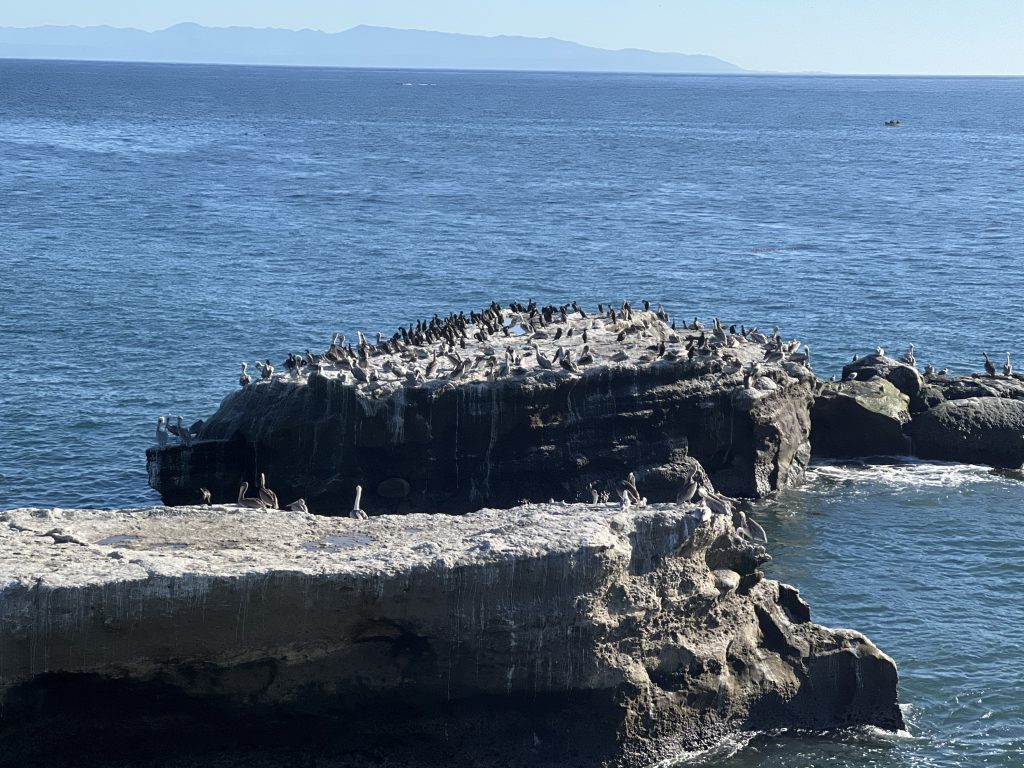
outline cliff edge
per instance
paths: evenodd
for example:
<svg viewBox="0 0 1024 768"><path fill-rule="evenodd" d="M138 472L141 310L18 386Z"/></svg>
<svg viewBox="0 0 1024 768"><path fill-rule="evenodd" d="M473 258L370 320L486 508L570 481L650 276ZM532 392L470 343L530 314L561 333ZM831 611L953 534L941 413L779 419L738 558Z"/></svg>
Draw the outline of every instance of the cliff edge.
<svg viewBox="0 0 1024 768"><path fill-rule="evenodd" d="M778 727L821 729L864 724L900 729L896 665L861 634L816 626L796 589L762 578L756 567L768 557L731 518L693 505L656 505L624 512L618 505L547 504L453 516L416 514L356 520L230 506L111 510L20 509L0 514L0 749L10 760L26 759L44 738L53 759L107 754L129 739L141 760L151 748L160 754L224 748L225 720L247 725L247 750L271 749L274 728L321 725L310 747L356 765L386 758L389 764L479 765L499 758L506 765L641 765L709 745L729 731Z"/></svg>

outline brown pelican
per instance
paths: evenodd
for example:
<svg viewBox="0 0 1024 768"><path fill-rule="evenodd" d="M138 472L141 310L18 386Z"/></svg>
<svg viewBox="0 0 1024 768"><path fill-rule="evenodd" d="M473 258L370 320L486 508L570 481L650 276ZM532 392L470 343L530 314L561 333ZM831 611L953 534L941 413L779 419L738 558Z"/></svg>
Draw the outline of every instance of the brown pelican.
<svg viewBox="0 0 1024 768"><path fill-rule="evenodd" d="M158 448L165 448L167 444L168 428L166 416L159 416L156 431L156 436Z"/></svg>
<svg viewBox="0 0 1024 768"><path fill-rule="evenodd" d="M551 360L546 357L542 351L538 347L536 356L538 363L542 369L549 370L553 368L553 364Z"/></svg>
<svg viewBox="0 0 1024 768"><path fill-rule="evenodd" d="M676 499L676 504L690 503L697 491L699 486L696 476L696 472L694 472L687 483L681 488L677 494Z"/></svg>
<svg viewBox="0 0 1024 768"><path fill-rule="evenodd" d="M572 359L572 350L565 350L561 347L559 348L562 352L559 362L562 368L572 373L580 373L579 369L575 362Z"/></svg>
<svg viewBox="0 0 1024 768"><path fill-rule="evenodd" d="M1013 370L1010 358L1010 354L1008 351L1006 354L1006 362L1003 366L1003 371L1004 375L1008 378L1012 376Z"/></svg>
<svg viewBox="0 0 1024 768"><path fill-rule="evenodd" d="M278 499L275 493L270 489L266 487L265 474L261 472L260 477L260 484L258 490L259 497L268 508L273 509L278 509Z"/></svg>
<svg viewBox="0 0 1024 768"><path fill-rule="evenodd" d="M367 513L360 508L361 497L362 493L362 487L357 484L353 508L349 514L350 518L357 519L367 519Z"/></svg>
<svg viewBox="0 0 1024 768"><path fill-rule="evenodd" d="M202 503L207 506L211 505L211 491L204 487L199 488L202 499Z"/></svg>
<svg viewBox="0 0 1024 768"><path fill-rule="evenodd" d="M300 498L288 505L288 509L292 511L307 513L310 512L304 499L304 498Z"/></svg>
<svg viewBox="0 0 1024 768"><path fill-rule="evenodd" d="M240 487L237 503L242 506L255 509L266 509L266 506L260 498L246 497L245 494L249 487L248 483L243 481Z"/></svg>
<svg viewBox="0 0 1024 768"><path fill-rule="evenodd" d="M243 361L241 364L241 374L239 379L239 383L242 388L244 388L250 384L252 380L250 376L247 371L247 362Z"/></svg>
<svg viewBox="0 0 1024 768"><path fill-rule="evenodd" d="M712 512L718 514L730 514L731 510L731 506L725 498L716 493L708 491L702 488L700 491L701 498Z"/></svg>
<svg viewBox="0 0 1024 768"><path fill-rule="evenodd" d="M191 445L191 435L187 429L183 425L183 419L181 416L177 416L175 425L168 424L167 427L168 431L178 437L180 443L187 447Z"/></svg>
<svg viewBox="0 0 1024 768"><path fill-rule="evenodd" d="M914 344L910 344L908 350L900 357L899 362L903 363L912 367L916 366L915 351Z"/></svg>
<svg viewBox="0 0 1024 768"><path fill-rule="evenodd" d="M996 370L994 365L988 356L986 352L983 352L984 360L984 368L986 372L991 378L995 378L996 374Z"/></svg>

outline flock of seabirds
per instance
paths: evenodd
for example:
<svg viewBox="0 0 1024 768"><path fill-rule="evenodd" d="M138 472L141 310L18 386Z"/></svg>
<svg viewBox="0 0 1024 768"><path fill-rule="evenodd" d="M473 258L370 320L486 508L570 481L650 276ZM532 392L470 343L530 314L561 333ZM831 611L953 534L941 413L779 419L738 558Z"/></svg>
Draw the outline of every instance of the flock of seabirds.
<svg viewBox="0 0 1024 768"><path fill-rule="evenodd" d="M335 332L325 353L289 353L279 372L269 359L254 364L255 378L244 361L238 383L243 389L273 382L307 383L319 377L353 385L364 395L381 396L401 387L439 386L535 376L580 376L590 367L617 365L687 364L692 366L715 365L723 374L742 374L745 389L774 389L760 378L768 367L779 367L791 375L798 375L793 366L810 369L811 349L798 339L784 340L777 326L769 335L753 327L724 326L716 317L708 328L697 318L678 327L660 303L655 308L645 299L640 309L625 301L620 304L598 304L597 311L589 313L576 302L560 306L512 303L505 307L495 302L481 312L440 315L402 327L388 339L378 332L372 343L360 330L354 342ZM727 498L703 486L695 470L679 491L677 503L695 503L712 513L735 514ZM205 422L199 420L186 428L181 417L160 416L157 427L157 445L164 448L171 434L185 447L198 437ZM251 508L278 509L279 501L261 474L256 496L247 496L248 483L241 484L237 504ZM615 488L624 507L645 506L632 473ZM351 518L366 518L360 506L362 488L357 486ZM764 534L751 519L739 526L757 540ZM916 368L915 349L912 343L898 361ZM983 352L985 372L991 377L997 377L996 364ZM611 493L592 490L592 503L609 502ZM925 377L946 376L949 371L926 365ZM1006 378L1014 375L1009 352L1001 371ZM309 511L301 498L286 506L294 511ZM210 504L210 491L199 489L205 504ZM849 371L843 381L856 380L857 371ZM879 347L874 354L884 356L885 350Z"/></svg>

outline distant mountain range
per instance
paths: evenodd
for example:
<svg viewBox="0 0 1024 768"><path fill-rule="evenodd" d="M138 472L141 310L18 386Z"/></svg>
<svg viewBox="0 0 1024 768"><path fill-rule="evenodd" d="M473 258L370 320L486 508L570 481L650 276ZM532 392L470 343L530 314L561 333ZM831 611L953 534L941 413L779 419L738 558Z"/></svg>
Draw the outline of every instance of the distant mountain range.
<svg viewBox="0 0 1024 768"><path fill-rule="evenodd" d="M361 25L339 33L242 27L213 28L184 22L160 31L149 32L132 28L55 26L23 28L0 27L0 58L326 66L380 68L647 72L658 73L740 73L743 69L713 56L645 51L638 49L606 50L557 39L510 36L489 37Z"/></svg>

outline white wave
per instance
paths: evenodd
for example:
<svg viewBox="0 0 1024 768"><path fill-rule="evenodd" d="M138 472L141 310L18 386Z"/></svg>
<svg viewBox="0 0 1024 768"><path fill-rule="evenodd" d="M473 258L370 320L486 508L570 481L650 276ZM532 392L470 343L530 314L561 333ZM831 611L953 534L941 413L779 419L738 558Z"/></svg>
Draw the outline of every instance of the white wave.
<svg viewBox="0 0 1024 768"><path fill-rule="evenodd" d="M729 734L707 749L689 752L683 752L672 758L661 761L652 765L651 768L674 768L680 766L714 764L720 761L731 758L747 746L760 732L754 731Z"/></svg>
<svg viewBox="0 0 1024 768"><path fill-rule="evenodd" d="M932 462L907 458L883 462L859 462L825 463L813 465L807 472L807 478L812 490L814 485L830 487L839 484L861 483L868 482L895 489L909 487L932 488L953 488L971 484L1020 482L1024 477L1019 471L998 471L986 466L943 462Z"/></svg>

